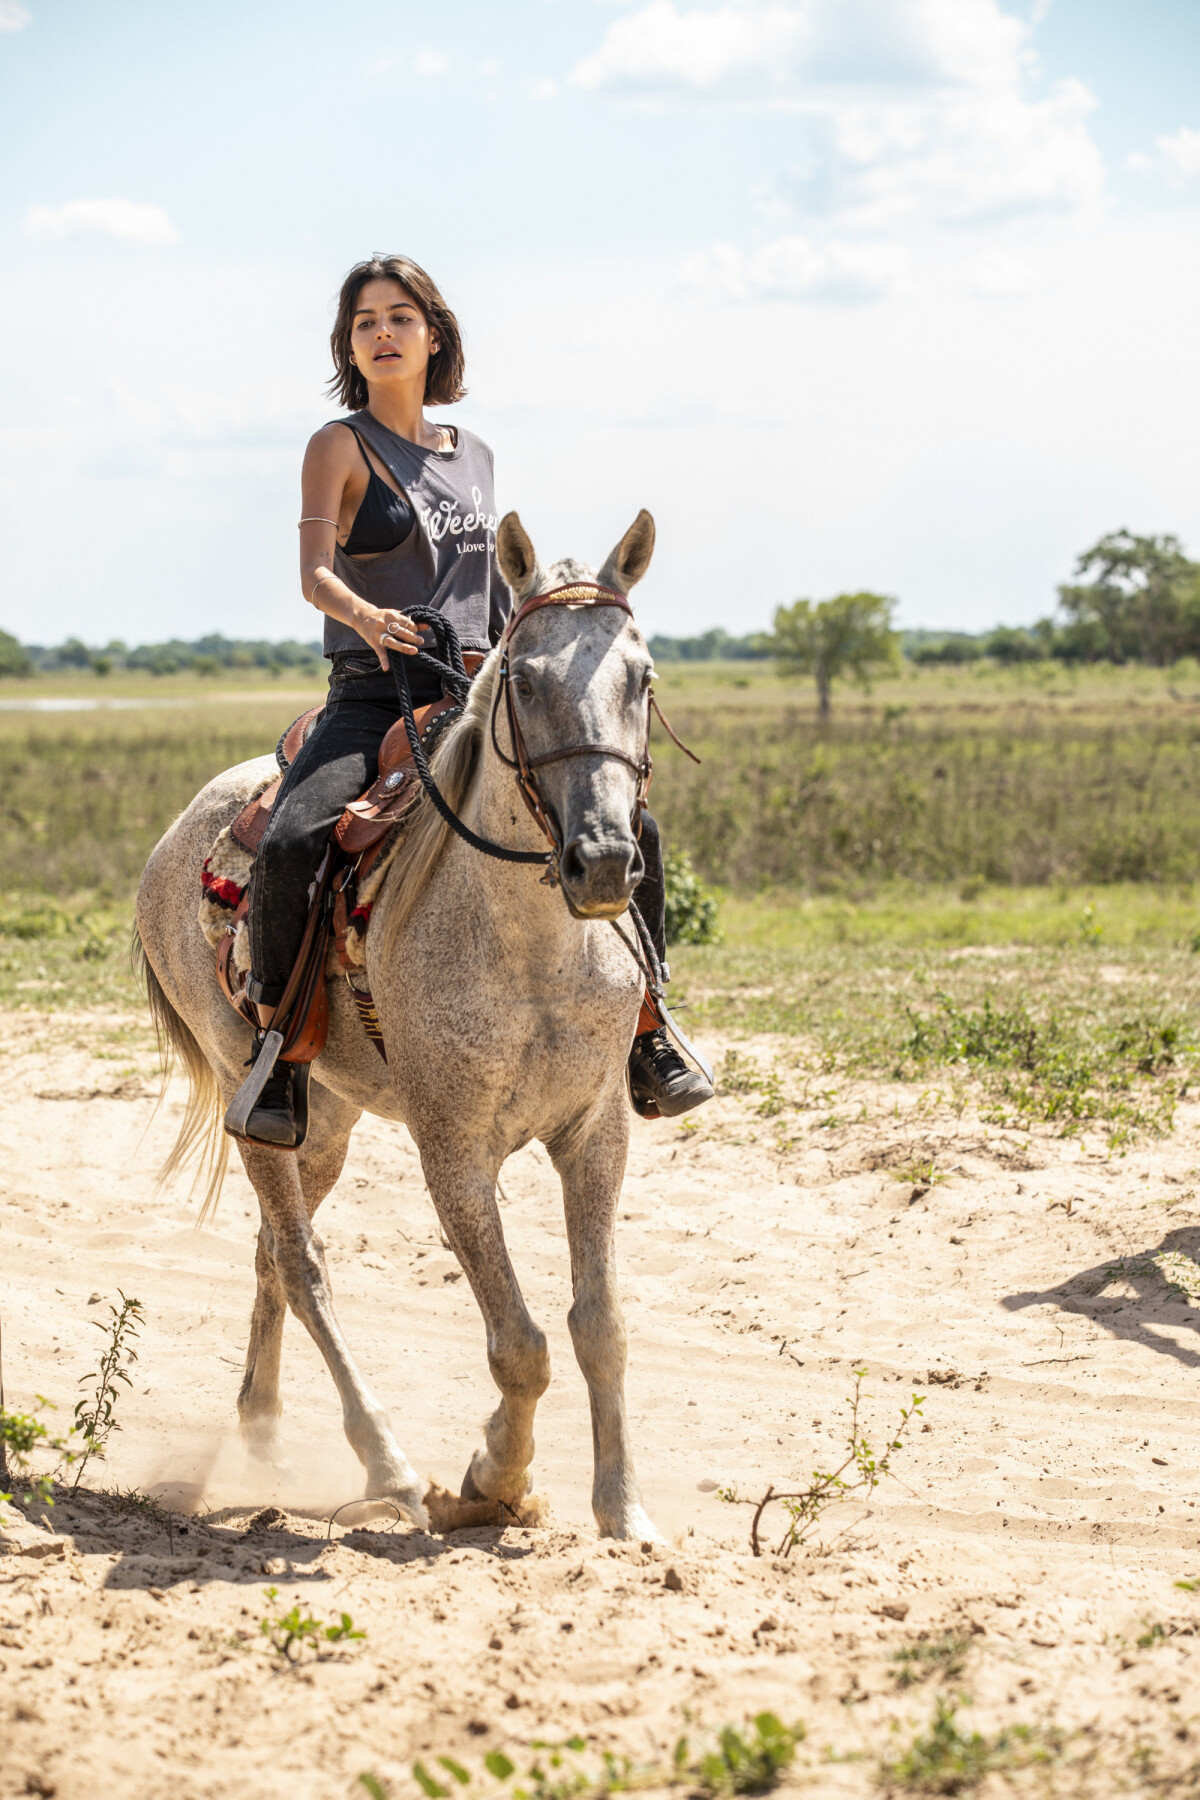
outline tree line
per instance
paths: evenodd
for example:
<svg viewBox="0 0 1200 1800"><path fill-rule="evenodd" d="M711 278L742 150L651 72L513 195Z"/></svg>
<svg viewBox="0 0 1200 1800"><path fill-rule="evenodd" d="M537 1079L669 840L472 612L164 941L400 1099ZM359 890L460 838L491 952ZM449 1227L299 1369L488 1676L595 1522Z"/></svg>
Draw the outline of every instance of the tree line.
<svg viewBox="0 0 1200 1800"><path fill-rule="evenodd" d="M829 714L832 681L846 675L862 683L898 664L903 649L915 663L965 664L986 657L1003 664L1053 659L1068 663L1141 663L1167 667L1188 656L1200 657L1200 565L1188 559L1175 536L1139 536L1124 529L1106 535L1077 558L1073 581L1058 587L1059 617L1044 618L1028 628L1000 627L988 633L912 633L906 646L892 624L894 600L875 593L840 594L818 604L804 599L776 610L773 630L763 641L783 675L811 675L816 681L820 714Z"/></svg>
<svg viewBox="0 0 1200 1800"><path fill-rule="evenodd" d="M736 638L717 628L693 638L652 637L649 645L658 662L777 659L794 672L871 667L898 655L918 665L960 665L986 659L1005 664L1053 659L1069 663L1140 662L1166 667L1186 656L1200 656L1200 564L1189 560L1175 536L1140 536L1123 529L1106 535L1077 558L1073 580L1058 587L1058 613L1027 627L1000 626L985 632L911 630L897 633L892 627L893 600L877 594L838 595L821 603L800 600L776 610L773 630Z"/></svg>
<svg viewBox="0 0 1200 1800"><path fill-rule="evenodd" d="M1200 564L1189 560L1175 536L1139 536L1123 529L1106 535L1078 557L1072 581L1058 588L1058 614L1026 627L999 627L987 633L899 631L893 627L894 599L867 591L837 595L820 602L801 599L776 609L771 631L736 637L717 627L695 637L652 636L648 646L659 663L774 659L783 674L813 676L822 712L828 711L832 681L844 676L863 681L906 658L916 664L965 664L986 658L1002 664L1053 659L1069 663L1138 662L1167 667L1186 656L1200 656ZM215 633L190 642L177 640L128 648L120 639L95 649L74 638L53 649L25 644L0 630L0 676L27 676L43 670L90 669L101 676L118 669L137 669L160 675L188 671L204 675L238 667L315 672L322 657L319 643L231 640Z"/></svg>
<svg viewBox="0 0 1200 1800"><path fill-rule="evenodd" d="M42 671L89 670L102 677L119 670L143 670L160 677L186 671L201 675L214 675L226 669L259 668L275 674L289 669L315 673L321 663L322 647L319 642L232 640L215 633L190 642L176 639L131 648L117 638L102 647L91 647L74 637L55 647L21 644L14 636L0 630L0 676L31 676Z"/></svg>

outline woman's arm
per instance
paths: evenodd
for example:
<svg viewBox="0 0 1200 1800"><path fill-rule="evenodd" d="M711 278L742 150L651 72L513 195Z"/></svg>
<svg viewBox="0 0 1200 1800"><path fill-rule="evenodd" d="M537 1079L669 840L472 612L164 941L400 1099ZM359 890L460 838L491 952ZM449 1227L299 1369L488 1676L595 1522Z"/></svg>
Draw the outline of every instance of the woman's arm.
<svg viewBox="0 0 1200 1800"><path fill-rule="evenodd" d="M389 668L388 649L412 655L421 647L421 634L403 614L393 609L377 609L356 595L333 573L333 559L339 533L347 483L354 466L351 434L330 424L314 434L307 447L303 465L300 540L301 587L305 598L322 612L349 626L373 647L384 670Z"/></svg>

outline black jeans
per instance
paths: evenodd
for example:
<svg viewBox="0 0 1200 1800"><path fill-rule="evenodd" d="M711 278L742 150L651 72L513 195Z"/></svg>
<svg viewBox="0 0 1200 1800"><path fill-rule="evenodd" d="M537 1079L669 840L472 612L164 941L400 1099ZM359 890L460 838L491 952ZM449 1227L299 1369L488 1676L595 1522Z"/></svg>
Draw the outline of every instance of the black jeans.
<svg viewBox="0 0 1200 1800"><path fill-rule="evenodd" d="M268 1006L278 1003L295 961L308 917L308 892L331 831L346 806L376 780L381 740L400 715L394 677L380 669L375 659L339 656L334 664L325 711L284 777L254 866L248 920L253 973L248 984L250 998ZM659 829L650 815L643 812L641 846L646 871L634 895L661 958L665 958L665 886ZM409 677L414 704L426 704L442 696L435 678L413 670Z"/></svg>

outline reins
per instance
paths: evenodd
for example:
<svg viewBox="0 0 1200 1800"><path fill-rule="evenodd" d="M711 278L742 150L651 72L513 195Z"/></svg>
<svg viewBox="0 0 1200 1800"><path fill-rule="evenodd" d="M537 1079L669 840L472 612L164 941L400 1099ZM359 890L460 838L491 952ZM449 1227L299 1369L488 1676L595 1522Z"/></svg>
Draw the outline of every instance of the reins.
<svg viewBox="0 0 1200 1800"><path fill-rule="evenodd" d="M498 860L549 867L556 864L556 852L531 852L508 847L479 836L456 815L436 785L423 750L413 711L406 656L394 652L389 659L392 664L401 711L415 767L424 788L439 815L471 847ZM407 617L431 630L438 648L446 658L445 662L421 650L413 660L431 669L441 677L443 686L460 704L465 704L470 683L463 662L461 648L455 628L443 615L431 608L408 608Z"/></svg>
<svg viewBox="0 0 1200 1800"><path fill-rule="evenodd" d="M551 848L544 852L520 851L479 836L456 815L436 785L423 750L414 716L405 655L391 659L402 716L419 779L440 817L472 848L501 861L544 866L543 883L558 886L562 842L538 788L536 770L567 758L586 755L620 759L633 769L638 778L633 827L640 836L640 814L645 805L653 767L649 749L650 715L653 709L672 741L698 764L700 759L678 738L659 707L652 686L647 689L646 727L641 756L636 759L617 746L579 743L529 757L512 700L509 649L514 633L532 613L548 605L575 607L615 606L634 616L627 598L615 590L590 582L561 587L527 600L512 615L503 634L490 720L491 740L499 758L515 772L521 796ZM664 972L647 925L632 898L627 907L639 943L634 943L616 918L608 921L634 960L656 1004L663 1024L712 1082L713 1069L677 1025L665 1003ZM420 651L415 659L440 675L444 691L465 705L470 685L454 625L431 608L410 608L407 616L431 631L440 656ZM514 753L511 757L501 750L496 737L496 718L502 694Z"/></svg>
<svg viewBox="0 0 1200 1800"><path fill-rule="evenodd" d="M501 640L501 657L490 716L491 743L501 761L513 769L523 801L551 847L547 852L518 850L479 836L457 816L437 787L421 744L413 712L406 656L393 652L392 664L402 716L418 776L438 814L471 847L498 860L544 866L547 885L558 886L562 839L540 793L536 770L568 758L587 755L621 760L633 769L638 779L633 818L635 831L640 835L640 814L645 805L653 769L649 746L650 716L653 708L673 742L697 763L700 759L679 740L659 707L652 687L647 689L646 729L641 755L636 759L621 747L600 743L574 744L529 756L513 702L509 651L514 634L531 614L549 605L575 607L617 607L633 618L633 610L624 594L594 582L580 582L528 598L511 616ZM428 607L409 608L408 617L432 632L439 656L419 651L414 660L438 674L446 691L463 705L470 686L456 630L442 614ZM496 719L502 697L514 755L503 752L497 740ZM645 929L639 918L639 933L646 944ZM650 945L651 968L658 964Z"/></svg>

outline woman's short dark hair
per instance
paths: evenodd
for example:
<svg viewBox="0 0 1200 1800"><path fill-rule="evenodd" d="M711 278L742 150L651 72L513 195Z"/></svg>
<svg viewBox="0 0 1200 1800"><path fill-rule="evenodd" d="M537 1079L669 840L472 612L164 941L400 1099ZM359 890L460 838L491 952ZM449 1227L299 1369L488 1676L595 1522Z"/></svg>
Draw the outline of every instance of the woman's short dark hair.
<svg viewBox="0 0 1200 1800"><path fill-rule="evenodd" d="M330 393L350 411L365 409L368 401L367 383L361 371L350 361L351 335L359 293L367 281L390 278L401 285L436 332L439 348L429 359L424 399L433 406L451 403L463 398L466 392L463 382L465 363L460 326L431 277L416 263L404 256L376 254L351 268L342 284L330 343L335 372L328 385Z"/></svg>

